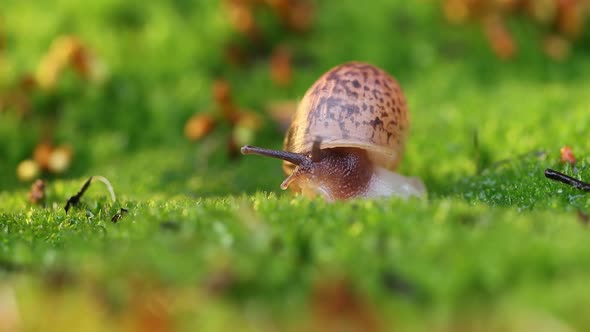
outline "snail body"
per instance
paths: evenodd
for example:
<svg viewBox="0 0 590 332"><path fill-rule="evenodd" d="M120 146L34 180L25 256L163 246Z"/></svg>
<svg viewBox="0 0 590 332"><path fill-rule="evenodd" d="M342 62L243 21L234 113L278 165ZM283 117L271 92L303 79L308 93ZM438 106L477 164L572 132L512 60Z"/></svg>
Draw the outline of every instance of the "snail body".
<svg viewBox="0 0 590 332"><path fill-rule="evenodd" d="M372 65L359 62L351 62L334 67L318 79L305 94L298 107L284 140L284 151L280 151L248 146L242 147L242 153L263 155L283 160L283 169L288 176L281 185L282 190L288 188L311 197L319 195L330 201L351 199L396 196L424 196L425 188L420 179L403 176L394 172L402 157L409 126L409 116L405 98L396 80L384 71Z"/></svg>

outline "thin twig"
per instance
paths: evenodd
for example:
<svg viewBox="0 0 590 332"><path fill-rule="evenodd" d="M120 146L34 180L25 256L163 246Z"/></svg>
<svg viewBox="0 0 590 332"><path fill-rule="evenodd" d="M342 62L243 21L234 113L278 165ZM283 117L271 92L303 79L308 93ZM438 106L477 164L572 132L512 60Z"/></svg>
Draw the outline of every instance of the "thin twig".
<svg viewBox="0 0 590 332"><path fill-rule="evenodd" d="M65 209L66 214L67 214L71 206L77 205L78 204L80 199L88 188L91 182L93 177L92 176L87 179L78 193L73 196L71 196L68 200L64 209Z"/></svg>
<svg viewBox="0 0 590 332"><path fill-rule="evenodd" d="M571 186L577 189L585 191L590 193L590 183L587 183L569 176L554 170L550 169L546 169L544 175L548 178Z"/></svg>
<svg viewBox="0 0 590 332"><path fill-rule="evenodd" d="M78 204L81 198L84 194L90 185L93 179L96 179L104 183L108 190L114 203L116 201L116 197L112 186L109 181L105 177L101 176L90 176L83 185L79 192L75 195L70 197L67 202L65 208L66 215L70 208Z"/></svg>

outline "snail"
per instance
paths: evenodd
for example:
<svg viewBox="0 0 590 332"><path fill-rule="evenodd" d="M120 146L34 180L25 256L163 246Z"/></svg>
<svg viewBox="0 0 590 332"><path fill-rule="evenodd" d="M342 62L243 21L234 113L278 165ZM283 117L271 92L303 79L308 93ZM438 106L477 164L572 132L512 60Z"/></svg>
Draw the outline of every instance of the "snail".
<svg viewBox="0 0 590 332"><path fill-rule="evenodd" d="M280 184L283 190L289 188L310 197L321 195L328 201L395 196L407 197L425 195L425 187L418 178L403 176L394 172L403 154L404 146L409 127L409 116L405 98L396 80L383 70L367 63L349 62L332 68L318 79L305 94L298 106L284 140L284 151L248 146L241 147L241 153L266 156L283 160L283 169L288 177Z"/></svg>

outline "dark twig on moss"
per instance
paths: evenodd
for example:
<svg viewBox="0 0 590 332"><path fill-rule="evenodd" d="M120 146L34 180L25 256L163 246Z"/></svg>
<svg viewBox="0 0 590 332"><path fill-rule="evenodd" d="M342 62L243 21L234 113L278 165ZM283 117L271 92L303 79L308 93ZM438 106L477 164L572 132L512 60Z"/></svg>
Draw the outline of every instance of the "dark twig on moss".
<svg viewBox="0 0 590 332"><path fill-rule="evenodd" d="M112 216L111 220L114 223L116 223L123 218L123 217L128 211L128 209L122 207L119 212Z"/></svg>
<svg viewBox="0 0 590 332"><path fill-rule="evenodd" d="M68 200L64 209L65 209L66 214L67 214L71 206L77 205L79 203L80 199L88 188L91 182L92 178L92 175L83 185L79 192L73 196L71 196Z"/></svg>
<svg viewBox="0 0 590 332"><path fill-rule="evenodd" d="M70 208L78 204L81 198L84 194L90 185L93 179L95 178L100 181L104 183L111 196L112 200L116 202L116 199L113 188L109 181L105 177L101 176L91 176L84 184L80 190L77 194L69 198L64 209L67 215Z"/></svg>
<svg viewBox="0 0 590 332"><path fill-rule="evenodd" d="M577 189L585 191L590 193L590 183L587 183L569 176L554 170L550 169L546 169L544 174L547 178L567 184Z"/></svg>

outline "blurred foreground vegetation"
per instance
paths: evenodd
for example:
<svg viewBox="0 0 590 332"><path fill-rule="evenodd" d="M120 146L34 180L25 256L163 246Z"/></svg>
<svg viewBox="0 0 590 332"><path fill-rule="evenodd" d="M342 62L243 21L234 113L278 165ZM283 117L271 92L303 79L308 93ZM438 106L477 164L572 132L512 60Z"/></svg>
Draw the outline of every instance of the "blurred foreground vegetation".
<svg viewBox="0 0 590 332"><path fill-rule="evenodd" d="M502 21L519 49L509 57L500 57L477 20L451 25L443 2L348 1L313 3L296 23L263 5L253 11L257 28L243 24L245 15L231 7L240 1L95 1L84 3L70 0L29 2L5 0L0 13L0 329L68 329L103 330L263 330L336 330L346 325L354 330L517 331L535 330L568 331L590 329L587 315L590 254L587 244L589 200L585 193L545 180L543 170L548 166L581 179L590 179L588 152L590 70L588 29L581 28L566 57L555 58L543 48L547 28L537 22L511 16ZM408 98L413 128L400 172L421 177L429 189L428 200L406 202L395 199L328 204L278 192L283 175L278 161L235 156L235 149L242 141L279 149L283 139L271 104L296 101L320 74L335 65L350 60L368 61L385 69L398 79ZM46 180L45 197L38 205L26 199L33 179L21 183L16 168L24 159L32 159L40 143L64 149L68 164L57 172L47 165L39 176ZM66 215L62 207L90 175L108 177L118 196L114 203L101 183L93 183L78 205ZM209 115L215 122L214 131L193 141L186 138L186 122L196 115ZM232 114L254 114L256 125L242 127ZM577 159L574 165L561 161L560 148L570 146Z"/></svg>

